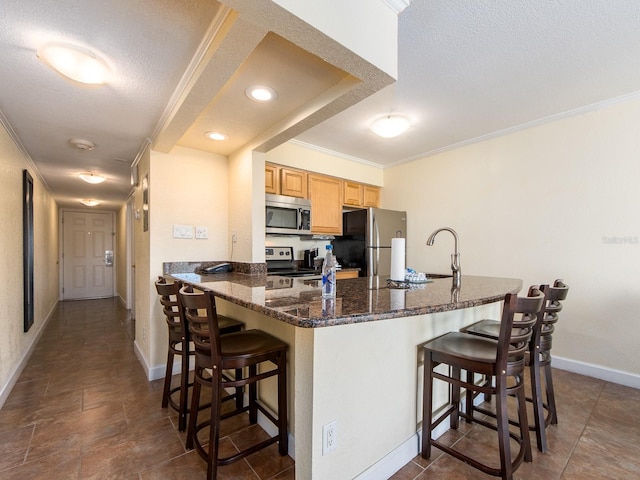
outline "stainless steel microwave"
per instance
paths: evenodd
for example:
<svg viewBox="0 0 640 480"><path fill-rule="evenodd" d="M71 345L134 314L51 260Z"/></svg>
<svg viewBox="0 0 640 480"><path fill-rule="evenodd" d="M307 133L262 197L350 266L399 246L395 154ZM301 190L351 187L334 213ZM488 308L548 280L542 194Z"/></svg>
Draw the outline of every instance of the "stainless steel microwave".
<svg viewBox="0 0 640 480"><path fill-rule="evenodd" d="M304 235L310 234L311 228L311 202L307 199L280 195L266 194L265 202L266 220L266 234L273 234Z"/></svg>

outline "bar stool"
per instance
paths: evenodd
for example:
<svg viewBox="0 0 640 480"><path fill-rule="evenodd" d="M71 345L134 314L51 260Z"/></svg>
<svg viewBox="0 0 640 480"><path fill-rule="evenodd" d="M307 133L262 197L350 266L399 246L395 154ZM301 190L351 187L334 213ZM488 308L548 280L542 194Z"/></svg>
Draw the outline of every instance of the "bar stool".
<svg viewBox="0 0 640 480"><path fill-rule="evenodd" d="M567 297L569 288L561 279L557 279L552 286L544 285L539 288L545 295L545 303L540 324L535 326L529 347L529 351L526 360L529 367L532 397L526 399L533 404L534 424L529 426L529 430L535 431L538 449L542 452L547 452L546 427L551 424L557 424L557 418L551 364L551 357L552 337L558 318L558 314L562 309L562 303ZM500 324L494 320L482 320L460 330L459 331L488 338L498 338ZM546 402L543 401L542 386L542 375L544 377ZM467 409L471 408L472 399L468 399ZM474 407L480 412L488 413L485 409Z"/></svg>
<svg viewBox="0 0 640 480"><path fill-rule="evenodd" d="M252 329L220 336L214 292L195 293L186 285L179 291L195 352L195 368L194 383L186 446L195 449L208 465L207 478L211 480L216 478L218 466L230 464L274 443L279 442L279 453L283 456L288 453L286 363L287 344L263 331ZM278 429L277 435L253 445L234 455L224 458L218 456L221 421L248 411L250 424L256 424L258 411L262 412ZM257 397L257 382L277 375L278 412L276 417L260 403ZM247 405L229 412L221 413L222 402L236 395L222 396L226 388L236 388L249 385L249 400ZM212 387L210 419L198 423L198 413L202 386ZM230 379L223 371L248 367L248 376ZM204 446L198 438L198 432L209 426L208 446Z"/></svg>
<svg viewBox="0 0 640 480"><path fill-rule="evenodd" d="M451 332L428 342L424 346L424 379L423 398L422 457L430 459L432 445L441 450L488 474L507 480L513 479L513 473L523 461L531 462L532 457L527 418L524 384L525 357L534 326L543 306L544 294L532 286L527 297L519 297L511 293L505 296L499 335L496 340L459 332ZM497 431L500 461L500 468L489 466L457 450L431 438L433 429L448 417L452 428L457 430L460 417ZM474 411L462 412L460 408L460 387L466 389L466 396L473 396L473 391L496 395L496 425L483 418L474 418ZM437 419L433 420L433 400L432 395L434 378L450 383L451 399L449 406ZM515 395L518 405L519 435L510 431L507 408L507 395ZM495 381L478 385L471 381L474 373L482 375ZM520 445L515 460L511 460L510 437ZM434 370L440 363L450 366L449 374L438 373ZM473 374L464 381L461 377L461 369Z"/></svg>
<svg viewBox="0 0 640 480"><path fill-rule="evenodd" d="M162 399L162 409L170 406L178 412L178 423L179 431L185 431L187 426L188 404L188 388L193 385L188 381L190 357L194 355L189 346L189 333L182 316L182 310L178 295L179 291L182 286L181 282L167 283L165 277L159 276L155 284L167 323L168 329L168 341L167 360ZM220 316L220 331L226 333L241 331L245 327L243 323L234 319ZM181 359L180 385L171 389L171 380L173 373L174 355L179 355ZM178 402L171 398L179 392Z"/></svg>

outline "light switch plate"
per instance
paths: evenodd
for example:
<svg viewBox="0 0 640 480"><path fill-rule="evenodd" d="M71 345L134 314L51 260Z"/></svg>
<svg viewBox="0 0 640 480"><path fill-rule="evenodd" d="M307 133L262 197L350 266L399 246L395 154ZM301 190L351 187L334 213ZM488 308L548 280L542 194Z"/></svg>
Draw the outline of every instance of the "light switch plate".
<svg viewBox="0 0 640 480"><path fill-rule="evenodd" d="M208 230L206 226L196 226L195 229L195 238L198 239L208 239Z"/></svg>
<svg viewBox="0 0 640 480"><path fill-rule="evenodd" d="M189 225L173 225L173 238L188 239L193 238L193 226Z"/></svg>

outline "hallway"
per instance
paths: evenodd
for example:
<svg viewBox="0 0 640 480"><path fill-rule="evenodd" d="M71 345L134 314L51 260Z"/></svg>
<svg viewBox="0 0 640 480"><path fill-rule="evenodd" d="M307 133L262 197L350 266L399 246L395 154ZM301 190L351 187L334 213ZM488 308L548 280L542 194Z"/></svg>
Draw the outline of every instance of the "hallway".
<svg viewBox="0 0 640 480"><path fill-rule="evenodd" d="M133 349L133 324L128 313L116 298L108 299L62 302L58 304L29 362L0 413L0 479L45 479L49 480L88 479L158 480L205 478L207 465L194 451L186 451L184 445L186 434L177 431L177 416L173 410L160 408L162 380L148 382ZM293 459L277 455L277 444L220 470L219 479L276 480L294 479ZM228 426L221 443L221 452L264 433L258 426L250 426L247 419Z"/></svg>

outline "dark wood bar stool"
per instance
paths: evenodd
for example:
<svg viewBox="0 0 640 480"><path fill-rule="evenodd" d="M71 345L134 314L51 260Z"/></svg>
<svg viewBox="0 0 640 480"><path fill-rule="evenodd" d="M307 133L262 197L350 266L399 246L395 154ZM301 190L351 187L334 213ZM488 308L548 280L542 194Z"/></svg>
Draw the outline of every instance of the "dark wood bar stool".
<svg viewBox="0 0 640 480"><path fill-rule="evenodd" d="M188 389L191 385L188 379L190 358L193 354L189 347L190 339L189 332L183 318L183 313L179 298L179 291L182 286L180 282L167 283L166 279L160 275L155 283L156 289L159 296L168 327L168 341L167 360L162 399L162 409L170 406L178 412L178 421L179 431L185 431L187 426L188 404ZM241 331L245 325L241 322L227 317L220 317L220 333L229 333ZM174 355L179 355L181 359L180 385L171 389L171 380L173 372ZM179 392L179 398L177 402L172 397Z"/></svg>
<svg viewBox="0 0 640 480"><path fill-rule="evenodd" d="M263 331L252 329L220 336L214 292L193 293L187 285L179 291L195 350L195 371L193 392L186 444L187 448L195 448L198 453L208 464L207 478L211 480L216 478L218 466L230 464L274 443L279 442L279 453L283 456L288 453L286 363L287 344ZM256 424L258 411L262 412L278 429L278 434L251 446L236 454L225 458L219 458L218 452L221 421L248 411L250 424ZM258 401L258 381L277 375L278 412L276 417ZM229 412L221 413L222 402L238 394L223 397L225 389L245 386L249 385L249 400L247 405ZM212 388L211 409L211 418L198 424L198 413L202 386ZM222 373L231 370L246 368L249 375L233 379ZM198 437L198 432L209 426L208 444L206 448Z"/></svg>
<svg viewBox="0 0 640 480"><path fill-rule="evenodd" d="M567 297L569 288L562 280L557 279L552 286L544 285L539 288L545 295L545 302L540 322L536 325L530 342L528 355L526 360L529 367L532 397L526 399L533 403L534 424L529 426L529 429L535 431L538 449L543 452L547 451L546 427L551 424L557 424L557 417L551 365L551 357L552 337L558 318L558 314L562 309L562 303ZM499 321L491 320L482 320L460 330L463 332L488 338L497 338L500 327ZM545 391L543 396L542 387L542 377L544 377ZM468 399L467 408L470 408L471 399ZM481 412L487 412L482 409L477 409ZM546 402L542 399L546 396Z"/></svg>
<svg viewBox="0 0 640 480"><path fill-rule="evenodd" d="M536 288L531 288L527 297L517 297L514 293L505 296L498 339L491 339L459 332L451 332L428 342L424 346L424 376L422 442L422 457L430 459L432 445L488 474L511 480L514 472L523 461L531 462L532 457L527 418L524 384L525 357L535 324L541 314L545 295ZM460 417L497 431L499 449L500 467L496 468L485 464L451 447L431 438L433 429L448 417L451 429L457 429ZM496 395L496 424L482 418L474 417L474 411L462 412L460 408L460 388L464 388L468 397L478 392ZM433 400L432 395L434 378L450 383L451 401L448 407L437 419L433 420ZM507 395L515 395L518 406L519 435L510 431L507 407ZM492 380L479 385L473 382L473 374L480 374ZM510 438L514 439L519 445L518 453L512 462ZM438 373L434 369L441 364L449 365L449 374ZM467 381L462 380L461 370L468 371Z"/></svg>

